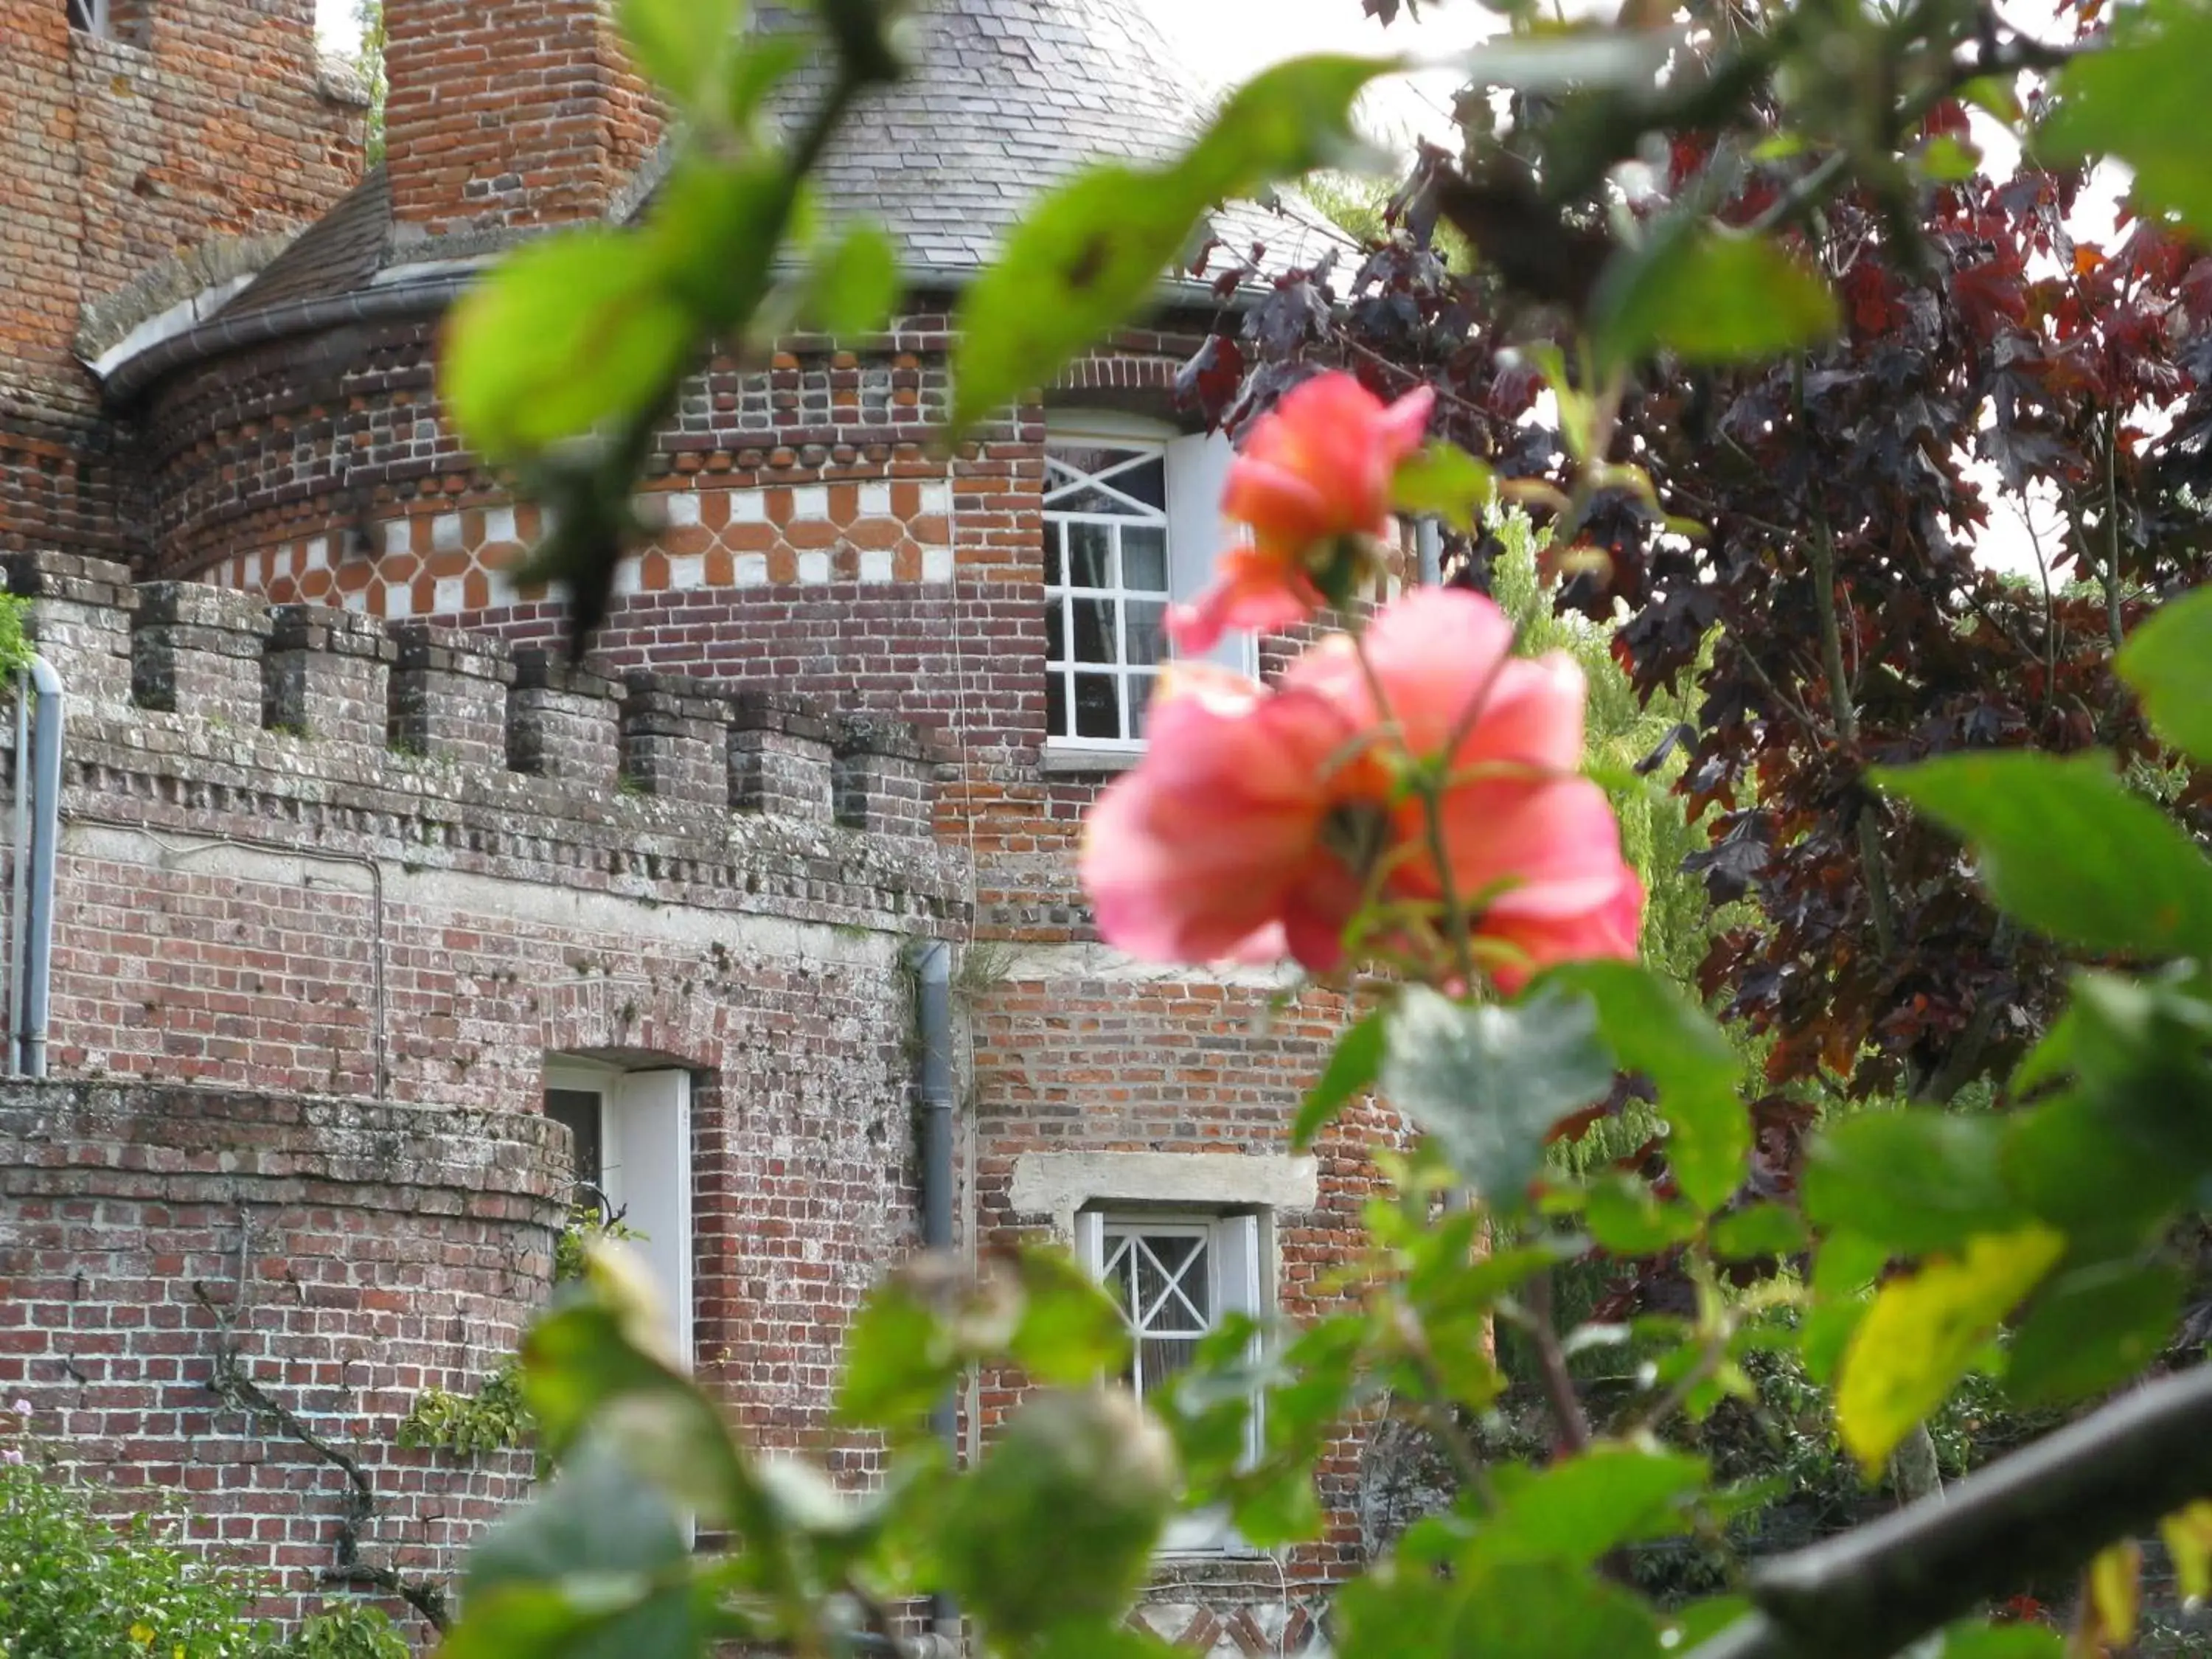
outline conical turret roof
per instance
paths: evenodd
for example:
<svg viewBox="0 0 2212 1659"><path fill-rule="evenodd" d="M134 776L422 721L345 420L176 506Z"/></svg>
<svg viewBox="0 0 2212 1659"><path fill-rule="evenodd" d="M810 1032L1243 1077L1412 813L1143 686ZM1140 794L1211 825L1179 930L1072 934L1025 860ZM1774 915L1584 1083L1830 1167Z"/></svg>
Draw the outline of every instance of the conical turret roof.
<svg viewBox="0 0 2212 1659"><path fill-rule="evenodd" d="M919 13L921 47L911 77L870 99L827 159L818 182L834 209L877 218L891 231L913 268L960 272L983 264L1032 198L1097 159L1157 160L1176 149L1201 123L1207 102L1139 0L926 0Z"/></svg>

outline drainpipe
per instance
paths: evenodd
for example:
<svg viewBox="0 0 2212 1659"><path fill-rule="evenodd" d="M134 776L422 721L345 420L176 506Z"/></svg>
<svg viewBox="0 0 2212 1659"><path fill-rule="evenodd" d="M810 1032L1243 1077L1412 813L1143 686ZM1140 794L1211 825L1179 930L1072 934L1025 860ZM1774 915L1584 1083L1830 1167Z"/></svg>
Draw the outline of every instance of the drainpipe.
<svg viewBox="0 0 2212 1659"><path fill-rule="evenodd" d="M19 684L16 741L15 906L11 927L11 1072L37 1079L46 1076L54 897L60 811L64 698L60 676L44 659L33 656ZM27 708L35 696L35 715Z"/></svg>
<svg viewBox="0 0 2212 1659"><path fill-rule="evenodd" d="M1442 536L1440 524L1434 518L1424 518L1416 521L1415 535L1420 586L1432 587L1441 585Z"/></svg>
<svg viewBox="0 0 2212 1659"><path fill-rule="evenodd" d="M941 939L916 945L912 959L916 981L916 1015L920 1049L916 1082L921 1113L920 1204L922 1244L930 1250L948 1250L952 1246L954 1077L951 993L951 945ZM951 1595L940 1591L932 1598L932 1616L938 1652L957 1655L961 1644L961 1614ZM932 1412L932 1425L957 1460L956 1396L948 1394Z"/></svg>

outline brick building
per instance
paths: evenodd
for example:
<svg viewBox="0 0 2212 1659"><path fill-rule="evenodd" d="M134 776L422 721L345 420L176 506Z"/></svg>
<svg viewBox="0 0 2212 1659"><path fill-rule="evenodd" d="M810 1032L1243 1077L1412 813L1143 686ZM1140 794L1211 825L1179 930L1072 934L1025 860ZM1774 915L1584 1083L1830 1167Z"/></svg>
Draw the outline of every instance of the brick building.
<svg viewBox="0 0 2212 1659"><path fill-rule="evenodd" d="M872 1449L833 1439L826 1412L842 1326L874 1275L915 1242L929 1170L916 1140L915 976L948 987L957 1055L949 1202L956 1249L1056 1235L1128 1291L1152 1382L1226 1309L1308 1310L1357 1231L1376 1117L1292 1157L1286 1125L1344 1011L1263 975L1152 970L1097 944L1073 873L1073 838L1096 790L1139 752L1164 604L1204 575L1227 447L1176 414L1171 378L1219 307L1204 289L1164 283L1158 316L1075 367L948 460L928 441L945 403L948 304L1035 188L1096 154L1148 155L1191 125L1199 101L1133 0L945 0L926 13L921 72L870 108L823 174L830 210L880 218L901 243L909 289L882 336L784 340L769 364L714 361L690 381L643 487L654 540L624 566L610 622L582 667L565 663L559 593L519 590L503 572L538 525L441 418L432 364L441 316L489 258L550 225L649 213L665 146L598 0L388 0L387 162L362 170L363 94L315 57L310 0L0 0L0 561L66 694L56 830L31 799L10 915L11 1060L48 1074L0 1085L0 1383L118 1484L183 1488L201 1534L282 1571L290 1607L337 1582L434 1581L528 1474L527 1456L398 1449L392 1431L423 1389L477 1387L544 1295L556 1224L579 1176L624 1206L678 1300L679 1336L753 1441L819 1453L849 1483L871 1478ZM1362 1439L1349 1430L1323 1470L1328 1538L1273 1557L1206 1526L1177 1535L1139 1616L1168 1637L1225 1655L1302 1650L1325 1589L1362 1556ZM1299 204L1218 210L1223 236L1296 258L1334 233ZM971 1451L1012 1399L981 1378L960 1413ZM286 1432L283 1413L347 1452L347 1468Z"/></svg>

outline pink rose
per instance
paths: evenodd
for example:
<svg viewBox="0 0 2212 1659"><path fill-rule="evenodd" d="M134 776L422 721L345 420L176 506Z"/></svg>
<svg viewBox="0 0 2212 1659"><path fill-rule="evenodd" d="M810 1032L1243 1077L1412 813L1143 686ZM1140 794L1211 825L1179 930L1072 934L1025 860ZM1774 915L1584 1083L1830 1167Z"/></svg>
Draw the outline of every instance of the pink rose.
<svg viewBox="0 0 2212 1659"><path fill-rule="evenodd" d="M1537 660L1512 656L1510 625L1491 601L1469 593L1422 589L1384 609L1365 635L1373 685L1346 636L1324 641L1293 665L1273 691L1206 665L1171 669L1155 698L1146 757L1103 793L1086 827L1082 869L1103 938L1142 958L1171 961L1292 957L1317 973L1344 963L1346 929L1364 908L1435 917L1449 882L1467 917L1474 953L1495 982L1510 992L1551 963L1588 957L1633 957L1644 896L1639 880L1621 857L1617 825L1601 789L1579 775L1585 689L1578 666L1558 653ZM1449 753L1436 853L1420 795L1403 785L1414 769ZM1407 928L1387 921L1374 942L1399 952L1413 947Z"/></svg>
<svg viewBox="0 0 2212 1659"><path fill-rule="evenodd" d="M1387 406L1346 373L1331 371L1302 383L1257 422L1229 474L1222 510L1252 528L1254 542L1221 555L1216 581L1190 605L1173 608L1167 623L1177 649L1192 655L1209 651L1227 629L1275 631L1310 614L1325 602L1321 576L1346 560L1348 542L1382 537L1388 530L1393 478L1400 462L1421 444L1435 394L1425 386Z"/></svg>

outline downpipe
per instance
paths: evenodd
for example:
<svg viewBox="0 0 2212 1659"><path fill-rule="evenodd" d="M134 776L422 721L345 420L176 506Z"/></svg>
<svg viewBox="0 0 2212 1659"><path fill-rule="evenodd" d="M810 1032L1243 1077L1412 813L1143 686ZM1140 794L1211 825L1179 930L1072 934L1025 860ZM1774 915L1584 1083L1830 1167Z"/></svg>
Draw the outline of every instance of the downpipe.
<svg viewBox="0 0 2212 1659"><path fill-rule="evenodd" d="M950 1250L953 1242L953 1122L956 1100L951 988L951 946L941 939L917 945L910 959L915 980L915 1014L920 1050L915 1085L920 1112L920 1215L922 1245L929 1250ZM941 1590L932 1597L932 1633L915 1646L915 1659L954 1659L963 1649L961 1615L954 1598ZM957 1462L957 1412L954 1396L949 1394L932 1409L931 1424Z"/></svg>
<svg viewBox="0 0 2212 1659"><path fill-rule="evenodd" d="M43 658L32 656L19 680L15 779L15 859L9 949L9 1073L42 1079L47 1075L54 904L59 832L65 696L60 676Z"/></svg>

